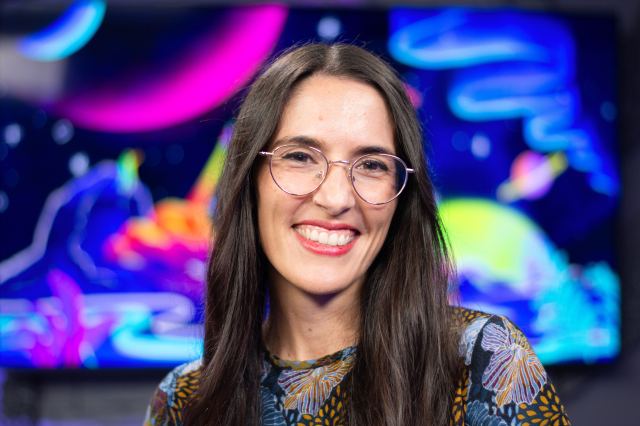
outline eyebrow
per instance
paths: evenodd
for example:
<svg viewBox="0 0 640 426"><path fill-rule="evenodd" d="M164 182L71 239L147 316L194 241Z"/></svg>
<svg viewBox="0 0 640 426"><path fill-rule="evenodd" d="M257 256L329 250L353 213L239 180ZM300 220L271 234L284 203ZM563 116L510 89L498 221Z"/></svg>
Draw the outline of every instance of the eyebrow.
<svg viewBox="0 0 640 426"><path fill-rule="evenodd" d="M322 147L322 143L316 139L308 136L300 135L295 136L291 136L282 138L275 141L273 144L272 150L282 145L294 143L297 143L313 147L319 149Z"/></svg>
<svg viewBox="0 0 640 426"><path fill-rule="evenodd" d="M315 138L303 135L297 135L279 139L274 142L272 149L274 149L282 145L293 143L300 143L317 149L322 150L323 144L322 142ZM395 155L395 153L384 147L377 145L358 146L354 152L354 157L356 157L368 154L380 154L378 153Z"/></svg>

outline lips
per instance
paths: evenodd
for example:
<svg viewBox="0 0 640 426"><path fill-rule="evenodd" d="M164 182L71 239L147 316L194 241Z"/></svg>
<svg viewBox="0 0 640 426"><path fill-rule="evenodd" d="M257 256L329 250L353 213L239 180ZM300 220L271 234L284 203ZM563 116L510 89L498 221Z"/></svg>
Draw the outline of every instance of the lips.
<svg viewBox="0 0 640 426"><path fill-rule="evenodd" d="M351 242L356 237L356 232L351 229L330 230L325 228L311 225L300 225L294 228L298 234L311 241L326 245L335 246L344 246Z"/></svg>
<svg viewBox="0 0 640 426"><path fill-rule="evenodd" d="M293 228L299 240L305 248L317 254L335 256L343 255L350 251L360 233L358 230L348 225L341 224L325 223L320 224L307 222L295 225Z"/></svg>

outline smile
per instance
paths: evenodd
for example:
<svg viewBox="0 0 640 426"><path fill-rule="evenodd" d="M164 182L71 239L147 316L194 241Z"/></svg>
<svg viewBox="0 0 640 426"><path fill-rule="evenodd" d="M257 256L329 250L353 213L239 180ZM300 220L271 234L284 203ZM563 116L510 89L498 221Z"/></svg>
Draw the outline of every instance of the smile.
<svg viewBox="0 0 640 426"><path fill-rule="evenodd" d="M299 225L294 228L297 233L306 239L321 244L331 246L345 246L352 242L356 235L356 231L348 229L331 230L311 225Z"/></svg>

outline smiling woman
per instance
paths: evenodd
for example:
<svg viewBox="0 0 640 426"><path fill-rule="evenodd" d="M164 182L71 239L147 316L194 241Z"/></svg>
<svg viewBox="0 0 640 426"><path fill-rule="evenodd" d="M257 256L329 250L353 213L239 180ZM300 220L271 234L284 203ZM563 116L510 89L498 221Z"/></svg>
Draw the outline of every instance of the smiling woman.
<svg viewBox="0 0 640 426"><path fill-rule="evenodd" d="M217 192L218 200L214 219L216 244L210 259L207 283L204 358L177 368L157 387L145 424L154 425L443 425L570 424L546 374L522 333L508 319L448 306L447 289L453 273L423 152L422 136L416 115L397 75L382 60L356 46L312 44L290 50L272 63L254 83L241 108Z"/></svg>
<svg viewBox="0 0 640 426"><path fill-rule="evenodd" d="M309 77L298 84L285 106L273 146L277 152L283 148L287 151L271 157L271 168L262 162L257 172L258 224L261 245L272 267L269 280L273 294L272 319L299 326L299 321L287 317L294 312L279 306L279 300L290 300L300 290L299 300L309 300L312 306L299 306L305 312L315 311L313 295L338 295L347 292L354 301L361 287L366 273L385 240L397 202L393 200L385 204L370 205L359 197L353 189L353 185L375 185L383 190L389 174L356 179L349 175L364 174L360 168L328 167L324 155L336 161L356 159L363 152L379 149L395 153L393 128L384 100L372 86L352 80L319 74ZM294 359L317 358L326 349L341 349L323 344L324 338L303 335L298 337L314 342L318 350L307 353L303 346L279 351ZM348 312L354 311L351 306L336 306L337 300L347 302L344 297L331 297L323 308ZM281 141L302 138L316 142L318 148L313 150L302 145L282 145ZM300 196L292 196L284 190L294 185L302 189ZM343 325L330 332L348 331ZM351 328L357 324L354 317L347 325ZM308 328L319 330L310 323ZM344 166L350 163L332 163ZM281 298L283 291L289 295ZM283 335L281 329L275 335ZM373 161L378 157L370 156Z"/></svg>

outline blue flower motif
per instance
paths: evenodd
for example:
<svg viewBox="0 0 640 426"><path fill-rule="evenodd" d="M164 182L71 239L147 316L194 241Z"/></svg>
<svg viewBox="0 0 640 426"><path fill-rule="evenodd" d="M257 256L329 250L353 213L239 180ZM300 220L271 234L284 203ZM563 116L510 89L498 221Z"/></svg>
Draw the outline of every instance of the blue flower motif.
<svg viewBox="0 0 640 426"><path fill-rule="evenodd" d="M265 387L261 386L260 390L261 394L262 410L262 426L286 426L285 420L281 412L277 409L276 404L276 399L272 392Z"/></svg>
<svg viewBox="0 0 640 426"><path fill-rule="evenodd" d="M465 365L470 365L474 347L478 336L483 327L489 319L489 317L481 317L476 319L466 327L460 339L458 348L460 356L464 357Z"/></svg>
<svg viewBox="0 0 640 426"><path fill-rule="evenodd" d="M468 407L465 422L466 425L471 426L508 426L508 424L502 419L494 415L489 414L489 410L485 404L475 399Z"/></svg>

